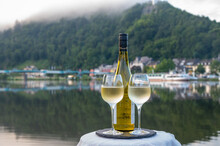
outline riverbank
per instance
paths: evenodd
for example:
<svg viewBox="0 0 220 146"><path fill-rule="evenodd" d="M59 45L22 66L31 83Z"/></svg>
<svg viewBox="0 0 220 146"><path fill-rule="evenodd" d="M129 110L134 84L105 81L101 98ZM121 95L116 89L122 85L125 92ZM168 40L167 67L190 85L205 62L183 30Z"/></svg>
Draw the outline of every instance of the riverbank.
<svg viewBox="0 0 220 146"><path fill-rule="evenodd" d="M90 76L86 75L80 76L82 77L78 77L71 79L67 79L69 78L65 76L61 77L63 76L54 76L38 77L29 77L25 78L24 76L14 76L4 75L0 75L0 80L6 81L19 80L24 80L33 81L37 81L52 80L86 80L84 81L88 80L92 80L92 78ZM99 78L96 79L99 80Z"/></svg>
<svg viewBox="0 0 220 146"><path fill-rule="evenodd" d="M53 76L39 77L29 77L25 79L24 76L10 76L6 74L2 75L0 75L0 80L6 81L9 80L9 81L14 80L25 80L36 81L40 80L38 81L49 80L86 80L84 81L89 80L94 80L92 79L98 80L102 80L102 77L97 77L93 78L87 75L84 75L80 77L77 77L70 79L68 77L64 76L56 76L58 75ZM199 78L195 80L189 80L192 81L219 81L219 79L217 78Z"/></svg>
<svg viewBox="0 0 220 146"><path fill-rule="evenodd" d="M219 81L219 79L217 78L211 78L213 79L207 78L200 78L195 81Z"/></svg>

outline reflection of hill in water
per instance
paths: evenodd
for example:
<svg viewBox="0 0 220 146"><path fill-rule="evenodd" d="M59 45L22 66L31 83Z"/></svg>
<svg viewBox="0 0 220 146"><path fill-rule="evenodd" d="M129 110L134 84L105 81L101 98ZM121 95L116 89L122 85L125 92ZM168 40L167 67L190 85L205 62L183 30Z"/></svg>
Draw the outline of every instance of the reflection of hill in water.
<svg viewBox="0 0 220 146"><path fill-rule="evenodd" d="M27 134L50 134L57 135L64 138L74 138L79 139L81 135L95 130L110 127L110 108L102 99L99 92L87 90L73 90L69 91L61 90L52 94L47 91L43 91L37 92L33 95L20 92L15 93L11 92L4 92L0 94L0 126L8 127L18 135ZM159 88L159 90L155 89L159 93L164 96L160 98L154 98L143 106L142 119L142 123L143 127L153 129L161 130L173 133L182 144L190 143L196 140L207 140L211 136L217 136L217 131L220 131L220 104L214 100L210 99L190 100L175 100L171 97L174 93L168 89L168 91Z"/></svg>

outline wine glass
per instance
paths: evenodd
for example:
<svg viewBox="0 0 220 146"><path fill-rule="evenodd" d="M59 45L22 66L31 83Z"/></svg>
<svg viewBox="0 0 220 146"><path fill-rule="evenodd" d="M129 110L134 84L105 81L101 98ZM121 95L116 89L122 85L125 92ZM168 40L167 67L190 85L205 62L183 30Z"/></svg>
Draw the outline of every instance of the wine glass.
<svg viewBox="0 0 220 146"><path fill-rule="evenodd" d="M117 135L123 134L121 133L123 132L116 131L114 128L114 111L116 104L122 100L124 94L124 90L122 78L120 74L118 75L111 74L107 74L103 76L103 80L101 88L101 95L104 101L108 103L110 105L111 109L112 125L112 129L108 131L104 132L104 134Z"/></svg>
<svg viewBox="0 0 220 146"><path fill-rule="evenodd" d="M150 83L147 74L135 74L130 77L128 88L128 95L130 99L136 106L138 110L138 130L131 132L131 134L138 135L146 134L149 132L142 130L141 129L141 108L144 103L149 100L151 94Z"/></svg>

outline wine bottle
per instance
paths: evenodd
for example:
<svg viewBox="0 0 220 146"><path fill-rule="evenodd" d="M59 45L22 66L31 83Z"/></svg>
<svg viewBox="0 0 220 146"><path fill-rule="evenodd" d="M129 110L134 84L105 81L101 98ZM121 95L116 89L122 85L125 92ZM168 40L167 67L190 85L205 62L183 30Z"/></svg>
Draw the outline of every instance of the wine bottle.
<svg viewBox="0 0 220 146"><path fill-rule="evenodd" d="M117 104L115 111L115 122L114 127L116 130L123 131L130 131L134 130L135 112L135 107L134 103L132 103L128 96L128 85L131 74L129 66L128 53L128 35L123 33L120 33L119 36L119 52L118 63L117 67L116 74L121 74L123 81L124 91L124 95L122 100L118 103Z"/></svg>

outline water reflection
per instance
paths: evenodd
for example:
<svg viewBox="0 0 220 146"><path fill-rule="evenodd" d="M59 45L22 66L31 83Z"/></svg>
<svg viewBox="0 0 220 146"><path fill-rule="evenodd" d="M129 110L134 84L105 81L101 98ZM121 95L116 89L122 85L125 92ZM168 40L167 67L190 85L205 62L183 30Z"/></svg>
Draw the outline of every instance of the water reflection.
<svg viewBox="0 0 220 146"><path fill-rule="evenodd" d="M195 99L208 98L218 100L220 103L220 82L166 82L160 83L152 82L151 84L152 90L153 88L154 93L159 94L159 96L164 98L164 95L161 95L159 92L161 88L163 90L161 91L167 90L167 92L173 93L173 98L171 94L170 96L168 97L176 100L191 99ZM161 93L163 94L165 93Z"/></svg>
<svg viewBox="0 0 220 146"><path fill-rule="evenodd" d="M164 93L161 94L162 91L167 90L166 92L173 93L173 96L169 94L169 98L177 100L186 99L210 98L219 100L220 103L220 82L151 82L151 87L154 94L159 96L160 97L164 97ZM84 90L99 91L100 93L101 87L101 81L96 81L96 80L84 82L80 81L75 81L69 80L67 81L25 81L27 82L21 81L0 82L0 92L24 92L32 94L35 94L36 92L46 90L51 92L49 93L54 93L55 95L55 91L64 90L77 90L81 91Z"/></svg>
<svg viewBox="0 0 220 146"><path fill-rule="evenodd" d="M190 146L219 146L220 142L220 136L219 137L213 136L209 138L209 141L196 141L190 144ZM220 132L219 130L218 135L220 135Z"/></svg>
<svg viewBox="0 0 220 146"><path fill-rule="evenodd" d="M72 139L66 140L68 139L64 140L62 138L54 136L48 135L36 135L24 134L20 135L16 134L13 132L8 131L5 127L0 127L0 145L3 146L28 146L32 145L47 146L72 146L77 145L77 142Z"/></svg>
<svg viewBox="0 0 220 146"><path fill-rule="evenodd" d="M75 89L80 90L95 90L99 91L101 87L100 82L96 81L87 82L77 81L67 80L69 81L16 81L4 82L0 82L0 92L18 92L23 91L29 93L34 93L43 90L53 91L60 90L71 90Z"/></svg>
<svg viewBox="0 0 220 146"><path fill-rule="evenodd" d="M0 145L12 145L16 142L21 145L33 143L36 145L47 145L47 143L64 145L75 145L78 141L81 135L99 129L109 127L110 123L110 116L110 111L107 104L103 101L100 95L100 81L83 82L68 81L30 81L26 82L18 81L12 82L0 82ZM142 119L142 125L147 128L161 130L173 133L182 144L196 145L209 144L219 144L220 118L220 82L164 82L160 83L155 82L151 82L152 90L152 99L143 106Z"/></svg>
<svg viewBox="0 0 220 146"><path fill-rule="evenodd" d="M101 82L96 80L84 82L80 81L75 81L70 80L66 81L25 81L27 82L21 81L0 82L0 92L8 92L6 91L13 92L18 92L23 91L28 92L32 91L32 93L37 92L43 90L55 91L56 90L74 90L72 89L83 90L100 91L101 89ZM153 90L156 89L160 88L164 89L168 89L171 91L178 92L177 97L180 98L195 98L196 93L197 94L201 96L211 97L212 89L213 88L220 89L220 82L151 82L151 86Z"/></svg>

